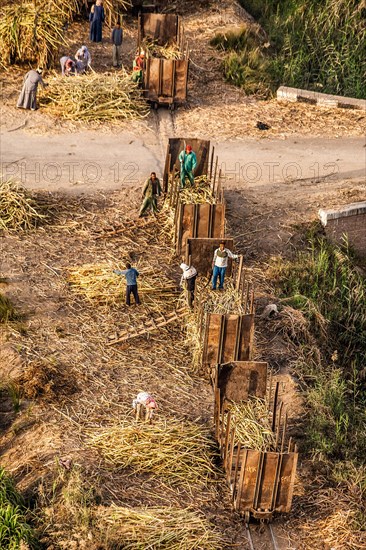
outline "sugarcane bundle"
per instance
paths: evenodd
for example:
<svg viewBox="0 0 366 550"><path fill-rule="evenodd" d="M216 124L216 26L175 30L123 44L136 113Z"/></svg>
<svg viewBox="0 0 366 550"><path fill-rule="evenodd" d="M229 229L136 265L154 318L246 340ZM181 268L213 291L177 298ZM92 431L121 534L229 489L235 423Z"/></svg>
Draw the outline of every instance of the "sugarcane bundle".
<svg viewBox="0 0 366 550"><path fill-rule="evenodd" d="M247 402L237 403L232 403L229 409L231 413L231 429L235 428L235 444L241 443L242 448L264 451L275 451L275 435L272 430L270 415L268 409L268 405L265 400L255 397L251 397ZM224 417L224 426L226 429L227 419L227 414Z"/></svg>
<svg viewBox="0 0 366 550"><path fill-rule="evenodd" d="M130 508L113 506L107 507L98 507L95 512L94 526L100 533L97 537L105 548L122 548L126 550L141 550L141 548L179 550L217 550L222 547L222 541L220 535L204 516L189 509L181 509L173 507L167 507L161 508L153 507Z"/></svg>
<svg viewBox="0 0 366 550"><path fill-rule="evenodd" d="M210 287L207 284L207 278L206 281L199 282L197 289L197 291L203 311L207 313L222 314L233 314L244 315L246 312L242 300L242 295L240 291L236 290L232 280L225 280L226 285L225 292L212 292Z"/></svg>
<svg viewBox="0 0 366 550"><path fill-rule="evenodd" d="M194 186L186 186L184 189L180 190L179 197L180 201L184 204L204 204L202 203L216 204L216 197L213 195L212 190L211 183L207 175L197 176L194 180Z"/></svg>
<svg viewBox="0 0 366 550"><path fill-rule="evenodd" d="M112 272L114 268L111 264L103 263L101 264L87 264L77 267L68 268L68 272L67 279L70 285L72 291L84 297L90 301L101 304L113 304L119 302L124 298L126 290L126 280ZM176 284L162 277L161 273L150 266L137 264L136 267L140 274L139 281L139 295L157 296L162 299L171 297L175 292Z"/></svg>
<svg viewBox="0 0 366 550"><path fill-rule="evenodd" d="M49 81L49 86L43 92L40 99L41 103L49 113L58 117L71 120L95 121L110 120L128 120L147 116L149 108L137 84L133 82L127 72L121 72L117 74L98 74L94 73L77 77L71 77L67 78L58 76Z"/></svg>
<svg viewBox="0 0 366 550"><path fill-rule="evenodd" d="M4 67L8 65L21 61L36 62L40 65L48 65L55 55L60 45L64 43L64 38L60 15L59 11L47 9L46 4L39 4L28 2L22 2L19 4L11 4L1 7L0 12L0 65Z"/></svg>
<svg viewBox="0 0 366 550"><path fill-rule="evenodd" d="M142 44L142 49L146 52L147 56L164 59L171 60L176 60L181 59L183 54L181 50L176 42L168 43L164 45L159 45L153 40L147 40Z"/></svg>
<svg viewBox="0 0 366 550"><path fill-rule="evenodd" d="M188 421L182 422L175 419L169 419L169 423L157 421L151 424L142 423L136 424L125 421L107 428L92 431L89 437L88 444L97 449L105 461L117 468L131 468L134 473L149 473L162 477L171 484L207 482L215 473L214 458L214 445L208 430L204 427Z"/></svg>
<svg viewBox="0 0 366 550"><path fill-rule="evenodd" d="M8 181L0 180L0 229L9 230L31 229L37 226L40 221L46 217L46 216L37 211L37 207L36 203L29 192L13 181Z"/></svg>

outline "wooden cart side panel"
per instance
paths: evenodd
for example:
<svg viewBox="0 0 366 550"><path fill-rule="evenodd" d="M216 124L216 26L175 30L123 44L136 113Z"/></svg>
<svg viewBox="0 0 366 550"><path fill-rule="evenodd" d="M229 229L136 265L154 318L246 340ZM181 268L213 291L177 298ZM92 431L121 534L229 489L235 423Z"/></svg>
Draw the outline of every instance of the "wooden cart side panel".
<svg viewBox="0 0 366 550"><path fill-rule="evenodd" d="M276 478L277 468L281 455L275 452L267 452L263 454L263 463L262 470L257 489L258 493L258 497L256 509L260 509L272 511L272 495L274 494L276 483Z"/></svg>
<svg viewBox="0 0 366 550"><path fill-rule="evenodd" d="M264 362L230 362L225 364L220 365L218 369L217 384L220 390L221 408L225 402L230 402L239 403L248 400L248 396L255 396L260 398L264 398L266 394L268 364Z"/></svg>
<svg viewBox="0 0 366 550"><path fill-rule="evenodd" d="M239 511L251 510L254 506L254 501L256 492L258 471L259 469L261 457L261 452L253 450L247 450L247 454L245 471L241 495L241 499L239 505Z"/></svg>
<svg viewBox="0 0 366 550"><path fill-rule="evenodd" d="M205 337L205 344L203 354L203 364L217 364L217 354L220 338L221 320L222 316L218 314L209 314L207 317L207 321Z"/></svg>
<svg viewBox="0 0 366 550"><path fill-rule="evenodd" d="M206 276L211 272L214 253L215 249L219 247L220 239L208 239L198 238L196 239L188 239L188 250L191 257L191 262L201 276ZM233 248L233 238L225 238L226 245L229 249ZM226 277L230 276L232 271L232 262L229 261L226 273Z"/></svg>
<svg viewBox="0 0 366 550"><path fill-rule="evenodd" d="M169 152L171 156L170 171L173 171L174 168L179 171L180 169L179 154L184 148L186 144L191 144L197 158L197 166L194 174L197 176L208 173L208 167L210 147L210 140L202 140L195 138L187 138L169 138Z"/></svg>
<svg viewBox="0 0 366 550"><path fill-rule="evenodd" d="M297 465L298 453L284 453L282 459L282 463L279 478L279 482L275 509L279 512L289 512L291 508Z"/></svg>
<svg viewBox="0 0 366 550"><path fill-rule="evenodd" d="M236 315L226 315L226 328L221 357L220 358L220 363L225 363L230 361L235 360L235 356L236 340L238 323L240 323L240 316Z"/></svg>
<svg viewBox="0 0 366 550"><path fill-rule="evenodd" d="M250 361L252 353L253 346L254 332L254 314L247 314L242 317L241 337L239 345L239 352L238 361Z"/></svg>
<svg viewBox="0 0 366 550"><path fill-rule="evenodd" d="M196 233L193 237L202 238L206 238L210 237L209 233L211 204L206 203L197 205L197 222Z"/></svg>
<svg viewBox="0 0 366 550"><path fill-rule="evenodd" d="M189 59L181 59L175 61L174 82L174 102L180 103L184 103L187 99L187 85L189 66ZM171 85L171 81L166 83Z"/></svg>
<svg viewBox="0 0 366 550"><path fill-rule="evenodd" d="M194 220L194 210L195 204L184 204L186 205L180 204L183 212L182 221L182 232L181 243L178 243L178 249L181 251L185 250L186 245L189 238L193 237L193 232L192 232ZM179 224L179 218L177 222Z"/></svg>
<svg viewBox="0 0 366 550"><path fill-rule="evenodd" d="M155 58L149 58L146 64L144 80L146 89L145 91L145 95L149 100L153 101L157 101L159 94L160 67L159 59Z"/></svg>
<svg viewBox="0 0 366 550"><path fill-rule="evenodd" d="M178 30L179 20L177 15L173 14L163 14L143 13L140 18L140 33L141 39L148 39L153 40L156 44L161 46L178 40Z"/></svg>
<svg viewBox="0 0 366 550"><path fill-rule="evenodd" d="M160 60L162 67L161 75L162 74L161 95L165 97L174 97L174 90L172 90L172 84L174 77L174 70L175 68L173 60L165 59Z"/></svg>
<svg viewBox="0 0 366 550"><path fill-rule="evenodd" d="M215 238L220 238L224 237L225 227L225 209L226 211L225 204L219 204L213 205L212 229L212 233L211 233L210 237Z"/></svg>

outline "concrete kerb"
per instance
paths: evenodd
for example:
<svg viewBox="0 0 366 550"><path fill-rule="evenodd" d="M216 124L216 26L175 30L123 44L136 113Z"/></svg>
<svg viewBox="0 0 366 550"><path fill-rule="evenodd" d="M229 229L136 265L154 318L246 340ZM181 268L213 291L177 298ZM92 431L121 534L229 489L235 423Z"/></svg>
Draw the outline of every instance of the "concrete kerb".
<svg viewBox="0 0 366 550"><path fill-rule="evenodd" d="M281 86L277 91L277 99L280 100L294 102L303 102L321 106L336 108L359 109L366 110L366 100L333 95L283 86Z"/></svg>
<svg viewBox="0 0 366 550"><path fill-rule="evenodd" d="M366 213L366 201L363 202L353 203L341 208L337 209L320 209L318 213L320 219L323 226L325 227L329 220L333 220L341 218L346 217L364 214Z"/></svg>

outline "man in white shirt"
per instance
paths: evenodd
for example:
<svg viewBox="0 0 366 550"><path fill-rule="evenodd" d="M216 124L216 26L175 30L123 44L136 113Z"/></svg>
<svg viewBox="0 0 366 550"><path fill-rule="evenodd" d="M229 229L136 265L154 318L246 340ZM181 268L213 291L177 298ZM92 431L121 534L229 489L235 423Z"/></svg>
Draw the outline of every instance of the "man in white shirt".
<svg viewBox="0 0 366 550"><path fill-rule="evenodd" d="M197 275L197 270L193 266L189 266L183 262L180 266L183 272L180 283L181 288L186 281L186 287L188 294L188 304L190 308L192 308L194 299L195 290L195 286Z"/></svg>
<svg viewBox="0 0 366 550"><path fill-rule="evenodd" d="M225 241L220 241L219 248L215 250L214 255L212 267L213 267L212 290L216 290L217 282L218 277L219 279L219 290L223 290L224 286L224 280L227 267L228 263L228 258L236 259L240 256L232 253L229 249L225 248Z"/></svg>

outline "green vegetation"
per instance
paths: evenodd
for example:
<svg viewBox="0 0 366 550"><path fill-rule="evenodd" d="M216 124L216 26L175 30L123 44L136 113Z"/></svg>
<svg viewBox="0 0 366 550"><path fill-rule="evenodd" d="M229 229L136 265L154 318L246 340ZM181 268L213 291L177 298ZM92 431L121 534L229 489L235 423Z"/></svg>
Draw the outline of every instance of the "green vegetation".
<svg viewBox="0 0 366 550"><path fill-rule="evenodd" d="M0 468L0 548L11 550L17 550L21 548L35 548L35 540L30 526L26 520L26 516L27 510L24 505L23 499L16 490L12 481L1 466Z"/></svg>
<svg viewBox="0 0 366 550"><path fill-rule="evenodd" d="M6 297L0 293L0 323L5 323L9 321L14 321L18 319L18 315L15 310L10 300Z"/></svg>
<svg viewBox="0 0 366 550"><path fill-rule="evenodd" d="M294 309L301 312L305 320L300 333L296 334L297 344L301 345L302 353L295 367L303 376L308 385L307 400L309 411L306 429L306 441L313 456L326 461L348 460L362 463L366 454L366 390L365 386L366 368L366 280L355 266L352 254L347 245L341 248L328 243L324 238L315 236L310 239L308 250L299 254L292 262L278 263L273 269L273 274L285 303L291 303Z"/></svg>
<svg viewBox="0 0 366 550"><path fill-rule="evenodd" d="M317 91L361 98L366 98L366 89L364 85L366 73L366 4L358 0L291 0L240 0L241 5L258 20L267 34L267 40L256 30L252 33L245 29L232 33L228 40L224 35L216 35L211 44L229 52L223 64L224 74L228 81L246 89L246 81L256 79L261 92L265 89L274 91L279 85L298 87ZM248 91L255 88L252 83Z"/></svg>

